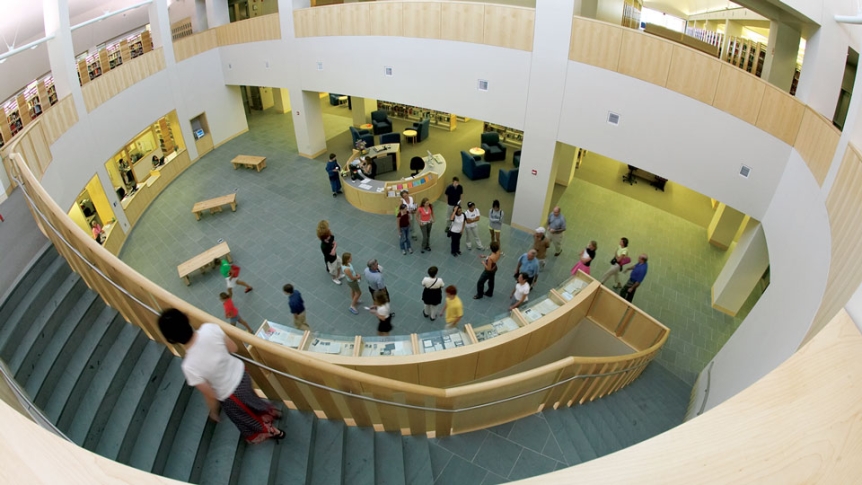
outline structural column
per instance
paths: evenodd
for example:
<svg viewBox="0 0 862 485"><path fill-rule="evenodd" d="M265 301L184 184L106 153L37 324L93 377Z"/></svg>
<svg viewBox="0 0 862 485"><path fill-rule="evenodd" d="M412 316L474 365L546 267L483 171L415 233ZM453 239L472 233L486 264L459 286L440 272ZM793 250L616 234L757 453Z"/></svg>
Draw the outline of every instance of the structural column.
<svg viewBox="0 0 862 485"><path fill-rule="evenodd" d="M728 260L716 280L712 288L712 306L716 309L731 316L735 316L756 286L769 265L769 259L767 245L762 225L751 218Z"/></svg>
<svg viewBox="0 0 862 485"><path fill-rule="evenodd" d="M371 111L372 112L377 110L377 100L369 98L351 97L352 107L352 117L353 125L356 127L369 123Z"/></svg>
<svg viewBox="0 0 862 485"><path fill-rule="evenodd" d="M548 212L555 177L553 163L557 144L556 139L562 107L560 103L564 95L574 4L574 0L537 0L533 45L533 56L529 74L529 87L524 127L525 133L519 177L512 218L512 226L527 230L531 230L543 222Z"/></svg>
<svg viewBox="0 0 862 485"><path fill-rule="evenodd" d="M273 92L274 108L277 113L284 114L291 112L291 107L289 95L289 90L285 88L273 88Z"/></svg>
<svg viewBox="0 0 862 485"><path fill-rule="evenodd" d="M709 243L721 249L726 250L730 246L745 217L744 214L732 208L727 206L723 203L719 203L708 229L708 237Z"/></svg>
<svg viewBox="0 0 862 485"><path fill-rule="evenodd" d="M761 77L785 92L789 92L794 77L801 35L799 30L775 21L771 21L767 52Z"/></svg>
<svg viewBox="0 0 862 485"><path fill-rule="evenodd" d="M555 183L567 187L571 181L574 175L576 166L576 157L579 150L575 147L557 141L554 156Z"/></svg>
<svg viewBox="0 0 862 485"><path fill-rule="evenodd" d="M229 10L228 2L224 0L205 0L206 10L206 18L207 24L210 29L230 23ZM282 6L280 1L279 6L280 8Z"/></svg>
<svg viewBox="0 0 862 485"><path fill-rule="evenodd" d="M58 99L62 99L69 95L73 97L79 120L84 119L87 115L86 106L84 102L82 90L79 82L72 39L69 12L68 0L43 0L43 11L46 37L55 36L46 43L50 66Z"/></svg>

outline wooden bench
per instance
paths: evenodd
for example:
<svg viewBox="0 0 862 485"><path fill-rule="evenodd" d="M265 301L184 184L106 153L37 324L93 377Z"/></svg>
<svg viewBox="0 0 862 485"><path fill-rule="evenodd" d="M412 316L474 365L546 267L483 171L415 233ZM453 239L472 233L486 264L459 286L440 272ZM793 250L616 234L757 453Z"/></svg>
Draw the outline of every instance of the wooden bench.
<svg viewBox="0 0 862 485"><path fill-rule="evenodd" d="M230 251L227 242L223 242L177 266L179 277L183 279L186 285L190 285L189 274L199 269L206 271L212 265L214 258L226 258L228 262L232 262Z"/></svg>
<svg viewBox="0 0 862 485"><path fill-rule="evenodd" d="M245 155L237 155L231 162L235 170L241 166L245 166L249 168L255 168L259 172L264 168L266 168L266 157L251 156Z"/></svg>
<svg viewBox="0 0 862 485"><path fill-rule="evenodd" d="M192 210L197 220L200 220L203 212L209 210L211 214L218 212L222 212L222 206L225 205L230 204L231 210L235 212L237 204L236 201L236 194L234 193L228 195L222 196L207 200L195 203Z"/></svg>

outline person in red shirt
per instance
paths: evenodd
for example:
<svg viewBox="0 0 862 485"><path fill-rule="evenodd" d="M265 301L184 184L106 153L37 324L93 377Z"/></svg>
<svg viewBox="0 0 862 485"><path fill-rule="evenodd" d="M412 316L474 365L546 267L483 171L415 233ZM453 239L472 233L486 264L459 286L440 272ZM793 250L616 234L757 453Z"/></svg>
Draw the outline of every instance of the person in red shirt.
<svg viewBox="0 0 862 485"><path fill-rule="evenodd" d="M236 327L237 321L247 328L250 333L255 333L245 320L243 320L234 304L230 295L225 292L220 293L220 298L224 306L225 318Z"/></svg>

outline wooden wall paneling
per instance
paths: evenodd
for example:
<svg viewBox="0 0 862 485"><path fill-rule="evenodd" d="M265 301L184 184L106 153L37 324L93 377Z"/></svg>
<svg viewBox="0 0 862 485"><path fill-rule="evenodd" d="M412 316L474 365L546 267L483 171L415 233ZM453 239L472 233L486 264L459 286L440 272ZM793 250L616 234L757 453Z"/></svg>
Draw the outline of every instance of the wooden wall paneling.
<svg viewBox="0 0 862 485"><path fill-rule="evenodd" d="M754 125L758 118L766 83L754 76L731 65L723 64L719 78L718 85L713 106L747 122Z"/></svg>
<svg viewBox="0 0 862 485"><path fill-rule="evenodd" d="M441 19L441 4L437 2L404 2L402 6L403 35L406 37L440 39Z"/></svg>
<svg viewBox="0 0 862 485"><path fill-rule="evenodd" d="M316 23L318 30L318 35L323 36L336 36L345 35L342 31L342 17L343 5L326 6L318 7L315 13Z"/></svg>
<svg viewBox="0 0 862 485"><path fill-rule="evenodd" d="M26 135L33 147L33 149L37 157L38 162L43 174L54 159L49 147L50 146L44 134L41 123L37 123Z"/></svg>
<svg viewBox="0 0 862 485"><path fill-rule="evenodd" d="M707 104L712 105L714 99L722 63L715 58L686 47L675 45L672 52L672 58L666 88L680 93Z"/></svg>
<svg viewBox="0 0 862 485"><path fill-rule="evenodd" d="M574 379L568 383L558 386L562 391L557 399L557 403L553 406L557 408L564 406L570 406L573 397L579 390L583 383L583 379ZM572 359L572 363L569 367L570 378L582 374L584 371L585 365L576 361L576 359ZM563 378L561 374L561 380Z"/></svg>
<svg viewBox="0 0 862 485"><path fill-rule="evenodd" d="M401 429L401 425L398 414L399 414L399 408L395 406L377 403L371 403L378 408L381 423L385 431L400 433ZM395 397L391 391L384 391L382 392L376 392L372 393L372 396L378 399L388 401L394 401Z"/></svg>
<svg viewBox="0 0 862 485"><path fill-rule="evenodd" d="M540 353L554 343L558 341L577 324L580 320L576 320L574 324L570 324L570 316L573 309L558 309L543 317L541 321L546 319L547 322L529 332L529 341L523 357L523 359L527 359Z"/></svg>
<svg viewBox="0 0 862 485"><path fill-rule="evenodd" d="M402 2L372 2L368 4L373 35L382 36L404 36Z"/></svg>
<svg viewBox="0 0 862 485"><path fill-rule="evenodd" d="M817 181L822 186L834 156L840 136L840 131L827 119L809 107L806 106L802 119L801 125L795 142L794 147L806 163Z"/></svg>
<svg viewBox="0 0 862 485"><path fill-rule="evenodd" d="M621 337L623 341L634 349L632 352L644 350L652 346L658 337L663 333L665 329L656 325L650 320L639 313L635 312L632 320Z"/></svg>
<svg viewBox="0 0 862 485"><path fill-rule="evenodd" d="M590 383L587 387L581 398L580 403L592 401L596 398L598 391L608 378L610 377L608 376L592 378ZM596 374L602 374L610 372L611 368L614 364L613 362L608 362L598 366Z"/></svg>
<svg viewBox="0 0 862 485"><path fill-rule="evenodd" d="M834 183L827 197L826 205L831 229L831 259L826 288L817 314L804 342L809 340L828 324L847 302L862 282L862 258L857 257L859 242L862 238L862 188L862 154L852 145L847 146Z"/></svg>
<svg viewBox="0 0 862 485"><path fill-rule="evenodd" d="M630 29L624 29L622 36L618 72L660 86L666 86L674 46L672 42Z"/></svg>
<svg viewBox="0 0 862 485"><path fill-rule="evenodd" d="M70 128L78 122L77 110L76 110L72 96L66 96L53 106L51 110L45 112L41 117L40 125L42 125L48 144L51 145L55 142Z"/></svg>
<svg viewBox="0 0 862 485"><path fill-rule="evenodd" d="M604 289L601 294L597 295L593 302L588 315L595 323L613 334L629 306L627 302L608 291Z"/></svg>
<svg viewBox="0 0 862 485"><path fill-rule="evenodd" d="M286 392L288 398L299 410L306 411L312 411L313 407L303 391L297 382L293 380L274 373L272 375L281 388ZM269 349L263 349L259 347L256 349L262 358L261 362L268 366L284 372L286 368L277 357L273 355Z"/></svg>
<svg viewBox="0 0 862 485"><path fill-rule="evenodd" d="M126 235L119 224L116 224L111 230L110 237L107 238L104 244L105 249L109 251L112 254L116 256L118 255L126 239Z"/></svg>
<svg viewBox="0 0 862 485"><path fill-rule="evenodd" d="M351 4L345 4L341 6L341 26L339 35L352 36L369 36L374 35L372 28L370 13L370 9L367 3L355 3Z"/></svg>
<svg viewBox="0 0 862 485"><path fill-rule="evenodd" d="M419 384L419 374L418 365L415 363L406 363L386 365L373 365L370 363L367 365L355 365L350 367L358 371L372 375L396 380L407 383ZM363 384L363 390L366 392L373 390ZM364 358L359 358L360 361Z"/></svg>
<svg viewBox="0 0 862 485"><path fill-rule="evenodd" d="M271 40L278 40L281 38L279 18L277 13L251 18L219 26L215 28L218 44L220 46L232 45L244 43Z"/></svg>
<svg viewBox="0 0 862 485"><path fill-rule="evenodd" d="M477 43L483 43L485 14L485 6L479 3L445 2L441 4L441 31L440 38L444 40Z"/></svg>
<svg viewBox="0 0 862 485"><path fill-rule="evenodd" d="M760 109L756 122L756 126L788 144L793 145L797 138L805 109L805 105L792 96L770 84L766 84Z"/></svg>
<svg viewBox="0 0 862 485"><path fill-rule="evenodd" d="M478 352L471 352L459 356L455 356L439 360L424 362L418 365L419 371L419 385L442 388L467 382L474 380L475 376L478 358ZM469 347L462 347L462 349L469 349Z"/></svg>
<svg viewBox="0 0 862 485"><path fill-rule="evenodd" d="M569 55L570 60L614 71L618 70L621 45L622 43L623 28L598 21L575 17L573 21Z"/></svg>
<svg viewBox="0 0 862 485"><path fill-rule="evenodd" d="M488 376L510 367L524 360L525 352L530 340L529 334L523 334L514 338L510 336L510 340L504 343L499 342L494 346L479 352L476 367L475 378L478 379ZM508 337L504 335L496 338L501 339Z"/></svg>
<svg viewBox="0 0 862 485"><path fill-rule="evenodd" d="M569 405L579 404L583 403L588 392L597 378L595 377L589 377L578 380L582 383L577 388L570 401ZM591 363L582 367L582 375L591 375L600 373L602 366L602 364Z"/></svg>
<svg viewBox="0 0 862 485"><path fill-rule="evenodd" d="M418 410L406 408L407 420L412 435L425 434L429 429L433 429L433 423L429 422L428 418L432 417L435 413ZM414 406L435 407L433 398L432 398L411 393L406 394L403 402Z"/></svg>
<svg viewBox="0 0 862 485"><path fill-rule="evenodd" d="M559 385L550 389L545 396L545 399L542 405L544 409L554 408L555 409L562 403L563 397L568 389L571 387L572 382ZM560 372L557 378L558 383L574 376L577 368L572 357L569 357L565 359L568 363Z"/></svg>
<svg viewBox="0 0 862 485"><path fill-rule="evenodd" d="M295 38L314 37L314 12L315 8L305 8L303 9L297 9L293 11L294 25L294 34Z"/></svg>
<svg viewBox="0 0 862 485"><path fill-rule="evenodd" d="M535 9L521 7L486 4L484 11L484 30L483 35L484 43L489 45L532 52L535 23Z"/></svg>
<svg viewBox="0 0 862 485"><path fill-rule="evenodd" d="M176 62L180 62L184 60L218 47L218 42L215 29L211 29L174 41L173 46Z"/></svg>

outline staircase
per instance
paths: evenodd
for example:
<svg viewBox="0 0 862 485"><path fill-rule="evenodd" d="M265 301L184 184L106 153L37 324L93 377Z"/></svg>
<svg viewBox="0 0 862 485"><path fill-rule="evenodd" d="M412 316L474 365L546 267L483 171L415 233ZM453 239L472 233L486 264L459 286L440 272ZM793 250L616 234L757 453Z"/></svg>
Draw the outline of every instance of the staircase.
<svg viewBox="0 0 862 485"><path fill-rule="evenodd" d="M461 452L456 444L477 439L480 447L494 445L485 436L494 433L507 443L525 450L536 449L524 438L536 433L530 420L542 420L559 447L553 453L558 467L573 465L622 449L678 425L685 414L689 388L653 363L635 383L611 396L582 406L547 411L501 427L438 440L347 426L342 422L319 419L312 413L285 410L279 425L288 435L279 445L272 441L247 446L224 413L219 424L207 419L208 411L202 395L185 384L179 359L127 322L96 295L51 247L36 260L6 301L0 305L0 356L36 405L75 443L103 456L149 472L187 482L210 484L417 484L452 483L455 455L478 470L474 479L464 475L457 476L457 483L489 483L494 479L517 479L521 475L497 476L478 462L478 448ZM536 469L534 475L552 470Z"/></svg>

